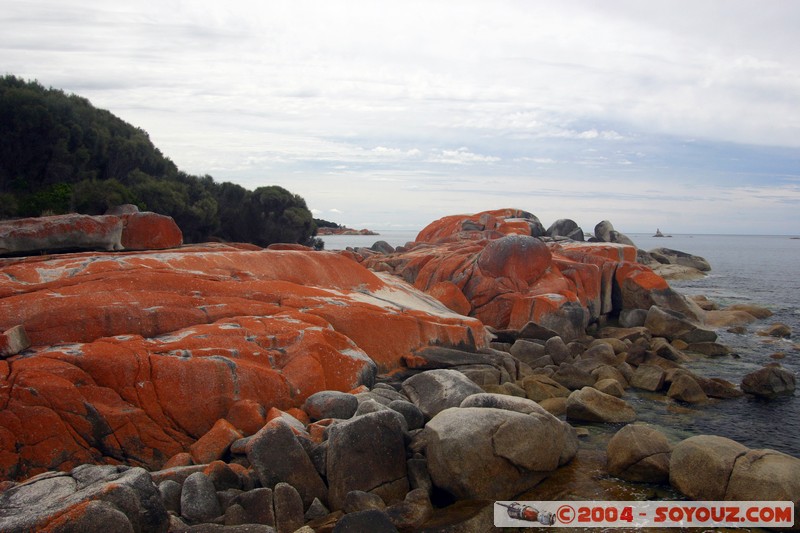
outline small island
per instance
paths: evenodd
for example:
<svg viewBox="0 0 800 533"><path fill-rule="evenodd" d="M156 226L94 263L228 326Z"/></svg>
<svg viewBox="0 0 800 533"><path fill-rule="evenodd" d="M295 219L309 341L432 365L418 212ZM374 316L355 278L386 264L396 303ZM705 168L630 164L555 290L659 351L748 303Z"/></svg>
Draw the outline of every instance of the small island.
<svg viewBox="0 0 800 533"><path fill-rule="evenodd" d="M317 227L317 236L344 235L360 235L369 236L380 235L378 233L368 229L354 229L343 226L337 223L315 218L314 222Z"/></svg>
<svg viewBox="0 0 800 533"><path fill-rule="evenodd" d="M342 228L318 228L317 235L319 236L342 235L361 235L368 236L379 235L379 233L373 231L368 229L362 229L358 230L344 227Z"/></svg>
<svg viewBox="0 0 800 533"><path fill-rule="evenodd" d="M657 228L657 230L653 237L658 237L663 238L667 237L668 238L673 236L671 235L665 235L661 232L659 228Z"/></svg>

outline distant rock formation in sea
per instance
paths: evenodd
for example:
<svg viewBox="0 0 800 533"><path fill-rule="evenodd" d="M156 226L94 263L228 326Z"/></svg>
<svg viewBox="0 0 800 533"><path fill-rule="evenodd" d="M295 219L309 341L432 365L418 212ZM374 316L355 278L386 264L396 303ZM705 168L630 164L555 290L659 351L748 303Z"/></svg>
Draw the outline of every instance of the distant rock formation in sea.
<svg viewBox="0 0 800 533"><path fill-rule="evenodd" d="M380 235L376 232L368 229L360 229L358 230L344 227L338 228L327 227L323 227L318 229L317 236L344 235L362 235L367 236Z"/></svg>
<svg viewBox="0 0 800 533"><path fill-rule="evenodd" d="M694 279L703 277L705 273L711 271L711 266L707 260L703 257L672 249L661 247L648 251L638 250L637 258L639 262L647 265L655 272L666 279L673 280L684 279Z"/></svg>

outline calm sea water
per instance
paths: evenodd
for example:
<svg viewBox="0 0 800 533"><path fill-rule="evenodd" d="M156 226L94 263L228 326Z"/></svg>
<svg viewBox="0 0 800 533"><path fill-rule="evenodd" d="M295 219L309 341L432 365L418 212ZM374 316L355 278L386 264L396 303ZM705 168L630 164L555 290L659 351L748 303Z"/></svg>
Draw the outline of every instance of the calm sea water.
<svg viewBox="0 0 800 533"><path fill-rule="evenodd" d="M734 349L738 357L704 358L690 365L693 370L708 377L721 377L738 384L744 375L774 360L769 356L779 353L786 356L778 362L800 378L800 260L800 240L784 236L686 235L675 235L671 238L655 238L644 235L629 235L639 247L647 250L657 247L667 247L702 256L710 262L712 269L708 276L699 280L672 282L672 287L685 294L703 294L723 305L750 303L765 306L773 311L773 316L748 326L748 334L738 335L719 330L720 341ZM645 413L648 421L672 428L673 432L686 436L690 434L715 434L734 439L752 448L769 448L800 457L800 394L768 401L750 397L728 400L720 400L684 413L667 405ZM794 334L792 339L781 340L757 336L754 332L776 322L790 325Z"/></svg>
<svg viewBox="0 0 800 533"><path fill-rule="evenodd" d="M334 235L321 237L325 244L325 250L342 250L351 247L369 247L376 242L381 240L385 241L394 247L403 245L410 241L414 241L420 230L378 230L379 235L361 236L363 235Z"/></svg>
<svg viewBox="0 0 800 533"><path fill-rule="evenodd" d="M674 235L669 238L655 238L650 235L628 234L640 248L648 250L658 247L666 247L702 256L710 262L713 270L701 280L671 282L672 287L685 294L702 294L724 306L739 303L750 303L768 307L775 313L772 317L752 324L745 335L732 334L723 330L719 331L721 342L731 347L738 357L703 358L688 365L694 371L707 377L720 377L738 384L744 375L774 360L770 357L778 352L786 355L779 362L800 378L800 240L784 236L688 235ZM634 404L641 420L658 425L675 440L698 434L714 434L734 439L751 448L769 448L800 457L800 395L788 396L769 401L749 397L725 400L714 400L703 406L693 407L680 406L659 396L630 390L625 399ZM333 236L324 238L327 250L371 245L378 240L384 240L393 246L401 245L416 238L417 231L386 230L378 236ZM754 332L776 322L785 323L792 328L795 336L787 341L758 336ZM595 431L613 431L617 429L594 426Z"/></svg>

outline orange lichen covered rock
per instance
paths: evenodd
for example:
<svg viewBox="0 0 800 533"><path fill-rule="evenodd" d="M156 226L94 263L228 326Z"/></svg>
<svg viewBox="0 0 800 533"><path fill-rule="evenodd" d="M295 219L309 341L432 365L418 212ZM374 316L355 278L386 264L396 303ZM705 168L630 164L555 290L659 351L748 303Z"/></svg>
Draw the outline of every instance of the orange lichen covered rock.
<svg viewBox="0 0 800 533"><path fill-rule="evenodd" d="M419 233L416 240L417 243L439 243L447 241L470 240L478 240L482 238L496 238L503 235L512 234L539 236L544 234L544 229L537 217L528 212L516 209L499 209L479 213L472 215L455 215L444 217L430 224Z"/></svg>
<svg viewBox="0 0 800 533"><path fill-rule="evenodd" d="M89 532L93 531L142 532L166 533L169 528L169 516L156 486L152 481L149 473L140 468L82 465L69 473L53 472L42 474L10 488L0 494L0 532L38 532L49 533L69 531Z"/></svg>
<svg viewBox="0 0 800 533"><path fill-rule="evenodd" d="M435 284L426 291L430 295L442 303L448 308L457 313L463 315L468 315L471 309L471 305L462 292L455 284L449 281L444 281Z"/></svg>
<svg viewBox="0 0 800 533"><path fill-rule="evenodd" d="M121 242L123 227L122 218L115 216L93 216L74 214L19 219L0 222L0 255L17 254L41 250L83 249L118 250L122 248Z"/></svg>
<svg viewBox="0 0 800 533"><path fill-rule="evenodd" d="M176 247L182 245L182 233L172 218L150 212L134 212L124 214L95 216L76 214L71 214L20 219L0 222L0 255L15 254L27 254L43 251L54 252L79 249L109 251L127 249L131 250L160 249Z"/></svg>
<svg viewBox="0 0 800 533"><path fill-rule="evenodd" d="M395 275L413 283L415 287L435 296L452 309L477 318L486 324L498 328L520 328L531 320L553 328L555 322L577 319L579 329L585 327L590 318L596 318L600 315L603 280L601 268L591 263L580 263L553 254L559 250L532 236L499 234L495 239L468 239L464 242L444 240L438 244L419 244L404 252L385 256L366 257L362 263L371 268L379 261ZM606 276L606 282L611 282L610 276Z"/></svg>
<svg viewBox="0 0 800 533"><path fill-rule="evenodd" d="M207 464L222 458L229 448L232 443L243 436L231 423L224 419L219 419L207 433L190 446L189 451L195 464Z"/></svg>
<svg viewBox="0 0 800 533"><path fill-rule="evenodd" d="M698 322L703 322L705 313L696 303L674 291L663 278L644 265L631 263L623 263L617 269L615 275L617 285L618 283L622 309L648 309L653 305L679 312L691 320Z"/></svg>
<svg viewBox="0 0 800 533"><path fill-rule="evenodd" d="M172 248L182 245L183 237L180 229L171 217L149 212L137 213L122 215L123 225L121 240L122 247L127 250L156 250Z"/></svg>
<svg viewBox="0 0 800 533"><path fill-rule="evenodd" d="M190 453L186 452L181 452L168 459L162 466L162 470L167 470L172 469L178 467L182 467L191 466L195 464Z"/></svg>
<svg viewBox="0 0 800 533"><path fill-rule="evenodd" d="M265 416L265 407L255 401L247 399L248 400L239 400L232 405L225 417L233 426L239 430L246 436L252 435L262 428L266 421Z"/></svg>
<svg viewBox="0 0 800 533"><path fill-rule="evenodd" d="M636 248L628 245L614 243L598 242L568 242L562 241L557 244L558 254L576 261L592 261L590 262L609 260L615 263L626 262L635 263L637 255Z"/></svg>
<svg viewBox="0 0 800 533"><path fill-rule="evenodd" d="M670 308L687 307L659 276L646 267L636 264L636 247L621 244L538 239L545 231L535 215L516 209L503 209L468 215L448 216L434 222L420 232L414 244L400 253L366 255L359 258L369 268L391 273L436 297L451 309L480 319L483 323L499 329L520 329L530 321L554 330L566 337L580 336L588 324L601 316L628 308L649 308L648 300Z"/></svg>
<svg viewBox="0 0 800 533"><path fill-rule="evenodd" d="M495 278L505 278L523 283L528 286L538 280L551 265L552 255L546 245L541 240L528 236L515 235L489 241L481 252L477 259L477 265L485 275Z"/></svg>
<svg viewBox="0 0 800 533"><path fill-rule="evenodd" d="M404 356L430 344L486 346L484 327L478 320L454 314L435 299L386 274L376 274L340 255L324 252L251 250L246 247L206 245L165 252L86 253L0 260L0 331L23 323L34 347L0 363L0 478L21 478L49 469L65 470L82 463L124 463L156 468L210 431L218 420L231 416L232 428L253 432L271 407L302 416L298 408L310 394L322 390L348 391L373 381L376 371L389 371L402 365Z"/></svg>

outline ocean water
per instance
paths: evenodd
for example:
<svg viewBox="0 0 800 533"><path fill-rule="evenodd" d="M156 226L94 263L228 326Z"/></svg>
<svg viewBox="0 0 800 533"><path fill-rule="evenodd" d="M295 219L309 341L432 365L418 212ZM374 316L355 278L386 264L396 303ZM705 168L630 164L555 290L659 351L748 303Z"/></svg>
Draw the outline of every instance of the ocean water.
<svg viewBox="0 0 800 533"><path fill-rule="evenodd" d="M401 246L415 239L420 230L376 230L380 235L370 235L366 236L358 235L334 235L321 237L325 244L324 250L342 250L350 247L354 248L359 247L370 247L376 242L382 240L394 247Z"/></svg>
<svg viewBox="0 0 800 533"><path fill-rule="evenodd" d="M707 276L699 280L670 282L672 287L685 294L702 294L724 306L740 303L758 304L773 310L773 316L749 325L747 334L739 335L719 330L720 342L731 347L738 357L702 358L688 366L695 372L708 377L720 377L738 384L744 375L776 360L770 357L775 354L785 355L778 362L800 378L800 240L784 236L692 235L675 235L671 238L654 238L648 235L629 235L640 248L647 250L658 247L666 247L702 256L710 262L712 269ZM645 412L642 418L669 429L677 436L700 434L714 434L734 439L751 448L769 448L800 457L800 392L793 395L770 400L747 397L725 400L715 400L706 405L683 411L670 404ZM754 333L778 321L792 327L793 337L789 339L776 339L759 336Z"/></svg>
<svg viewBox="0 0 800 533"><path fill-rule="evenodd" d="M687 365L692 370L707 377L721 377L739 385L743 376L775 360L771 356L778 353L785 356L777 361L800 378L800 240L784 236L694 235L676 235L666 238L655 238L648 234L628 234L640 249L648 250L658 247L666 247L701 256L710 262L712 271L700 280L670 282L672 287L687 295L702 294L724 306L739 303L763 305L773 311L773 316L749 325L747 334L739 335L719 330L720 341L735 350L735 356L701 358ZM800 457L800 393L771 400L763 400L747 396L739 399L713 400L702 406L679 405L658 395L628 390L625 399L634 405L641 420L658 426L675 441L697 434L713 434L731 438L751 448L769 448ZM375 236L325 236L325 249L332 250L371 245L378 240L384 240L393 246L401 245L416 238L417 231L386 230ZM777 322L789 325L794 333L792 339L775 339L756 335L756 331ZM617 428L595 425L592 431L613 433Z"/></svg>

